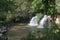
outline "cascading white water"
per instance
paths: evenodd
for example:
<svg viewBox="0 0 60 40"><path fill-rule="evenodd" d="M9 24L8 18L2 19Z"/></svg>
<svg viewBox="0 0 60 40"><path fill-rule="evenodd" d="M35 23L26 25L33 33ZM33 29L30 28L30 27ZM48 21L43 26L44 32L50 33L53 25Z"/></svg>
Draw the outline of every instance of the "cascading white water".
<svg viewBox="0 0 60 40"><path fill-rule="evenodd" d="M44 16L41 20L37 28L43 28L48 26L48 22L46 22L51 20L50 16L44 15Z"/></svg>
<svg viewBox="0 0 60 40"><path fill-rule="evenodd" d="M52 17L45 15L44 16L40 21L38 25L37 18L37 16L32 17L32 19L31 19L29 24L27 25L32 26L37 26L37 28L44 28L44 26L48 26L48 24L47 19L48 21L52 19L50 18Z"/></svg>
<svg viewBox="0 0 60 40"><path fill-rule="evenodd" d="M32 26L37 26L38 25L37 20L37 16L33 16L35 17L31 17L33 18L31 19L29 24L27 25Z"/></svg>

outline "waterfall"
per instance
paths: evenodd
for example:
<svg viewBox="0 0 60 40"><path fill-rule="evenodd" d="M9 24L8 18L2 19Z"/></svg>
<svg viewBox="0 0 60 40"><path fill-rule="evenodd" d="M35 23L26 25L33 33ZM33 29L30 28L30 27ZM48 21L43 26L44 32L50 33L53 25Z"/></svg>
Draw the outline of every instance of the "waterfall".
<svg viewBox="0 0 60 40"><path fill-rule="evenodd" d="M48 26L48 20L49 22L51 20L51 16L44 15L44 17L40 20L39 25L37 21L37 16L32 17L32 19L31 19L29 24L27 25L32 26L37 26L37 28L43 28Z"/></svg>
<svg viewBox="0 0 60 40"><path fill-rule="evenodd" d="M45 16L41 19L37 28L45 28L43 27L47 28L48 26L48 21L52 20L51 19L50 16L44 15Z"/></svg>
<svg viewBox="0 0 60 40"><path fill-rule="evenodd" d="M37 16L33 16L35 17L31 17L33 18L31 19L29 24L27 25L32 26L37 26L38 24L37 20Z"/></svg>

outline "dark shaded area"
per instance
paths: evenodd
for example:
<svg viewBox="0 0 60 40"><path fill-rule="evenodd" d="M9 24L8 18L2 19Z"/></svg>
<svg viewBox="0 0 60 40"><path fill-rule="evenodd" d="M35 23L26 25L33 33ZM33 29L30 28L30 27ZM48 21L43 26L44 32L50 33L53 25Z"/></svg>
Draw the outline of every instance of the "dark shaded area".
<svg viewBox="0 0 60 40"><path fill-rule="evenodd" d="M4 17L0 17L0 21L5 21L6 18Z"/></svg>
<svg viewBox="0 0 60 40"><path fill-rule="evenodd" d="M13 19L12 22L15 23L29 23L29 22L31 18L27 17L19 17L19 20L17 22L16 19Z"/></svg>
<svg viewBox="0 0 60 40"><path fill-rule="evenodd" d="M20 22L23 23L28 23L30 20L30 18L28 17L20 17Z"/></svg>

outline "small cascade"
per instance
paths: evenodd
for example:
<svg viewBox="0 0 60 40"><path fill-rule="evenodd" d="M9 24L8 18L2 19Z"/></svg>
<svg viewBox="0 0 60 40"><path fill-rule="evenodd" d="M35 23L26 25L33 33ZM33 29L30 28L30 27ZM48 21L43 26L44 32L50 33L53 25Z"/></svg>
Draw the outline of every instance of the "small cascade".
<svg viewBox="0 0 60 40"><path fill-rule="evenodd" d="M48 26L48 21L52 20L51 19L51 17L46 15L43 15L45 16L41 19L37 28L45 28L43 27L47 28Z"/></svg>
<svg viewBox="0 0 60 40"><path fill-rule="evenodd" d="M51 17L51 16L44 15L44 17L40 20L39 25L37 21L37 16L32 17L32 18L29 24L27 25L32 26L37 26L37 28L41 28L48 27L48 21L52 20Z"/></svg>
<svg viewBox="0 0 60 40"><path fill-rule="evenodd" d="M36 16L32 17L32 18L29 24L27 25L32 26L37 26L38 24L37 20L37 16Z"/></svg>

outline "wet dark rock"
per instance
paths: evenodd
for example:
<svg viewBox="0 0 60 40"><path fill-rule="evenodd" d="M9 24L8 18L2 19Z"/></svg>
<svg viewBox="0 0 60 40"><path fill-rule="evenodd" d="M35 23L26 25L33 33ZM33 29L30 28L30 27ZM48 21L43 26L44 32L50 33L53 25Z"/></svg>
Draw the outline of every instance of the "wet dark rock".
<svg viewBox="0 0 60 40"><path fill-rule="evenodd" d="M8 40L8 36L7 38L9 27L10 29L10 25L5 25L4 27L3 25L1 29L0 27L0 39L4 40Z"/></svg>

